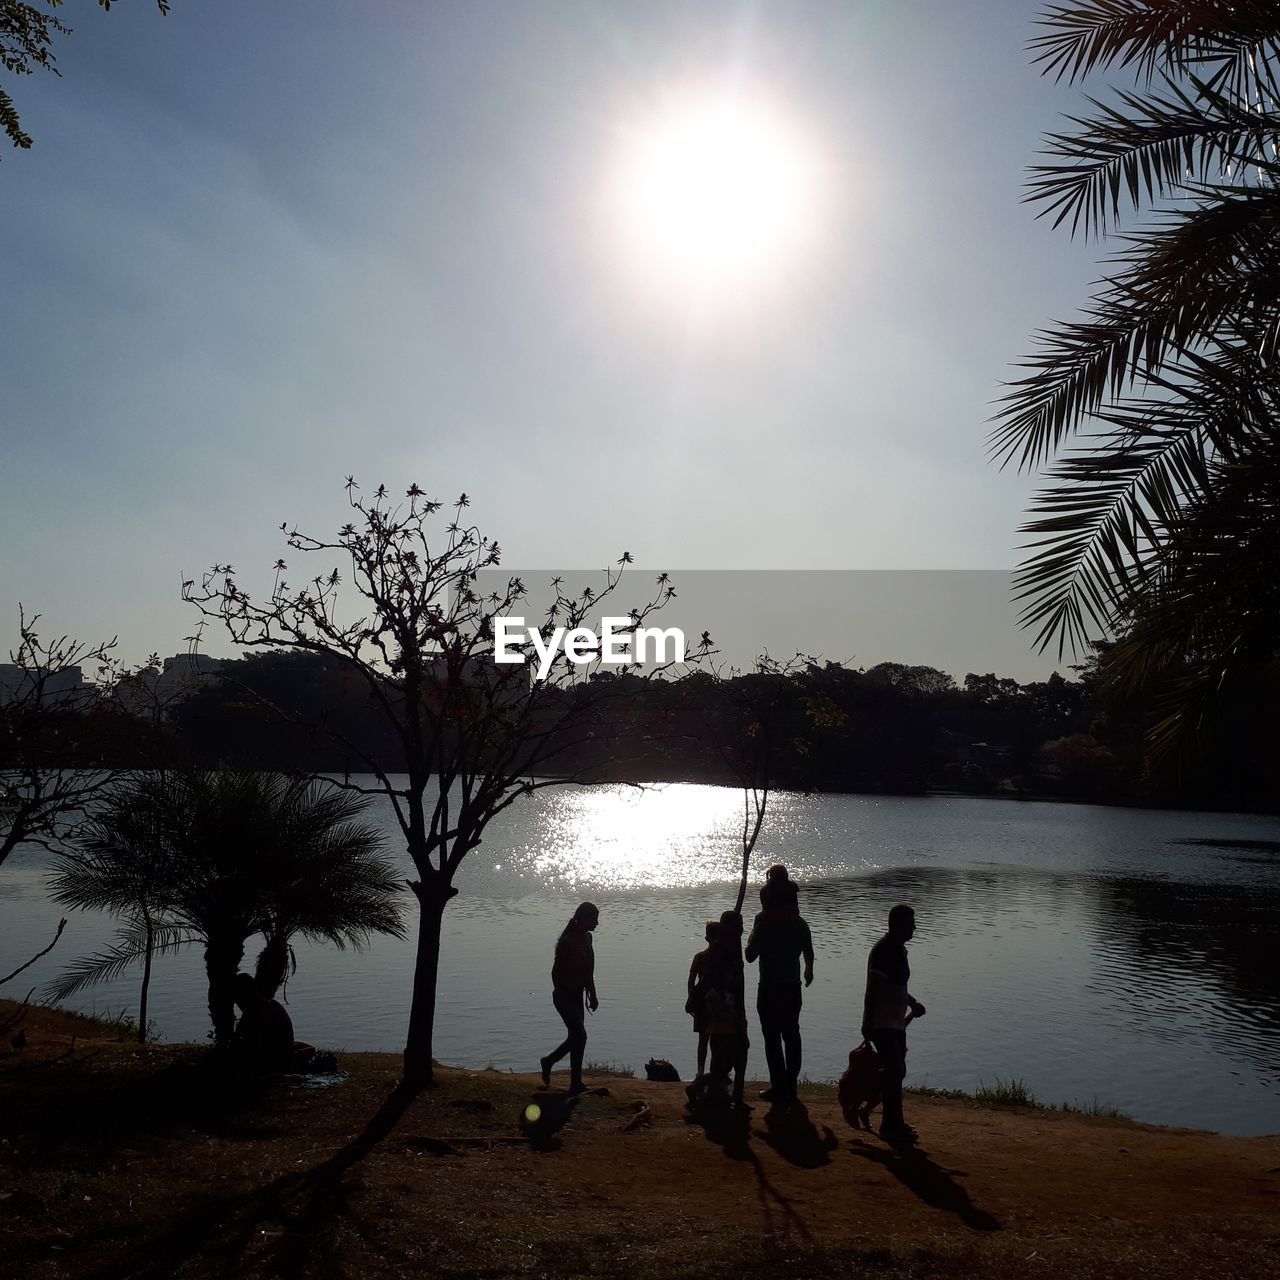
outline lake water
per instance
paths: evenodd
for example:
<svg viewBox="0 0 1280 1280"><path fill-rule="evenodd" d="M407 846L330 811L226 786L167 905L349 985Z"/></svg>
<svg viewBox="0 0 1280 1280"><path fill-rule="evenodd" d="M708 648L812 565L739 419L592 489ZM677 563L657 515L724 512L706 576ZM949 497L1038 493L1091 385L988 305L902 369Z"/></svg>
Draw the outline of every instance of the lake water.
<svg viewBox="0 0 1280 1280"><path fill-rule="evenodd" d="M919 932L909 948L914 991L929 1013L910 1033L909 1083L966 1089L1018 1077L1044 1102L1105 1103L1143 1120L1241 1134L1280 1133L1280 854L1249 843L1280 840L1280 820L1243 815L1164 812L950 797L892 798L775 794L754 865L785 861L799 882L817 953L817 979L804 998L805 1075L815 1080L837 1077L857 1036L867 950L880 934L888 907L905 900L916 908ZM602 907L596 943L600 1011L589 1022L588 1059L640 1066L650 1056L669 1057L688 1079L696 1045L683 1005L688 961L701 942L703 920L732 905L742 794L725 788L678 784L641 789L621 786L542 791L493 822L486 843L469 855L445 919L435 1054L446 1063L531 1070L563 1033L550 1002L549 968L555 936L579 900L589 897ZM381 939L363 954L302 946L287 998L299 1036L327 1047L399 1051L404 1042L413 942ZM0 868L0 974L46 944L60 914L44 897L45 856L30 851ZM203 1040L207 1030L200 956L195 951L158 961L151 1010L161 1038ZM4 991L45 983L73 956L95 950L109 937L110 921L74 914L57 949ZM83 994L77 1008L134 1011L136 978ZM765 1074L759 1031L754 1028L750 1075ZM396 847L389 810L378 810Z"/></svg>

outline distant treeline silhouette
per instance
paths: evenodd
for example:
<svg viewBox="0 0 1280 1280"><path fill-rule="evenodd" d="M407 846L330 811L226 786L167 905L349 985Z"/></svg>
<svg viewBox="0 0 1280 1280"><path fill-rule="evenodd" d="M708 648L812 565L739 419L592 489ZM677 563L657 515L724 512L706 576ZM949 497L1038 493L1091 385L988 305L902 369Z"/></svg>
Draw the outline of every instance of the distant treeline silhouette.
<svg viewBox="0 0 1280 1280"><path fill-rule="evenodd" d="M1269 708L1280 708L1280 681L1266 668L1221 709L1195 757L1153 767L1145 752L1146 705L1104 693L1095 661L1077 669L1080 676L1024 683L990 674L968 674L962 683L933 667L886 662L864 669L809 662L787 670L718 677L698 669L673 680L647 682L626 673L600 678L634 683L633 696L610 700L612 722L561 762L596 777L618 780L685 780L742 784L733 756L765 731L769 735L768 779L772 787L912 795L931 790L1054 796L1110 803L1148 803L1273 810L1278 806L1273 783L1280 754ZM262 768L333 772L364 771L342 741L356 742L392 771L400 758L387 721L371 703L366 686L326 655L267 651L226 663L220 677L170 709L171 750L200 763L223 761Z"/></svg>

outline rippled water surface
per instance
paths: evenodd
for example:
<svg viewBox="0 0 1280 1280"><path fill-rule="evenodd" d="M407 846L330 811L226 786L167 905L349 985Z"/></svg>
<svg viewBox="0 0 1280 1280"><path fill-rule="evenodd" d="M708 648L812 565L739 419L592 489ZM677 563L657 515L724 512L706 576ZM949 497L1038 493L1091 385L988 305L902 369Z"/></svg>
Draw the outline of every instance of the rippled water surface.
<svg viewBox="0 0 1280 1280"><path fill-rule="evenodd" d="M962 798L883 798L778 794L773 800L755 866L782 859L805 886L801 903L817 949L817 980L804 999L805 1073L815 1080L837 1076L857 1035L867 950L880 934L889 905L908 900L917 910L918 934L910 949L914 992L930 1010L910 1035L910 1080L966 1090L997 1078L1019 1077L1045 1102L1107 1103L1143 1120L1243 1133L1280 1133L1280 856L1280 821L1249 816L1139 811ZM683 1008L685 976L705 918L731 906L742 795L723 788L672 785L642 789L620 786L541 792L505 813L466 862L445 922L436 1045L443 1061L531 1070L563 1031L549 1000L549 969L554 937L579 900L589 896L603 908L596 943L601 1010L589 1023L588 1058L639 1066L650 1056L670 1057L687 1075L695 1042ZM380 940L364 954L303 947L287 995L299 1036L334 1048L399 1050L407 1015L413 941ZM42 856L28 853L0 869L0 974L47 943L60 913L46 901ZM199 955L192 953L158 961L152 1013L164 1038L203 1039L207 1027ZM57 950L23 976L38 985L107 938L110 921L74 915ZM134 1009L137 980L126 979L81 997L83 1008ZM751 1074L763 1074L763 1054L755 1034Z"/></svg>

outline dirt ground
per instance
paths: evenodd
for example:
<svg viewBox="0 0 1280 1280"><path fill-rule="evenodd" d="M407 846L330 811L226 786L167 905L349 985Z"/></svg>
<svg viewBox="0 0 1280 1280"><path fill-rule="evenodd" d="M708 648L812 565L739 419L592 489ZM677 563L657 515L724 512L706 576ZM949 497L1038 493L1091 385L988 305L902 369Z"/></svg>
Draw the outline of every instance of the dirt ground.
<svg viewBox="0 0 1280 1280"><path fill-rule="evenodd" d="M964 1101L910 1098L908 1115L923 1135L918 1149L900 1152L843 1122L830 1087L805 1088L798 1109L757 1107L746 1126L690 1116L682 1087L614 1077L576 1105L528 1077L493 1071L440 1070L438 1086L413 1098L396 1091L398 1061L391 1055L343 1055L347 1079L330 1088L222 1079L202 1068L199 1048L129 1045L86 1018L38 1009L26 1019L26 1045L0 1053L0 1276L110 1280L179 1277L696 1277L939 1276L972 1277L1273 1277L1280 1274L1280 1137L1241 1139L1054 1112L986 1108ZM526 1109L532 1102L543 1112L530 1131Z"/></svg>

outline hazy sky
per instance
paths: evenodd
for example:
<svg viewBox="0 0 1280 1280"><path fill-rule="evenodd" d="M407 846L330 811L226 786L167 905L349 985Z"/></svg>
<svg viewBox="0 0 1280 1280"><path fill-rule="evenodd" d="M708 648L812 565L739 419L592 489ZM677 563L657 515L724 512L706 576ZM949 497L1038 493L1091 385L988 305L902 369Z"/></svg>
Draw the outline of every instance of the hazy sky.
<svg viewBox="0 0 1280 1280"><path fill-rule="evenodd" d="M58 77L6 80L37 146L0 159L4 246L0 606L7 649L20 600L57 628L95 638L119 632L126 658L179 651L194 622L178 585L217 559L235 563L246 589L267 587L283 521L332 532L344 519L342 478L474 497L473 514L521 566L594 567L628 548L643 565L664 568L1007 568L1032 480L995 469L984 456L990 402L1035 328L1075 310L1095 272L1093 247L1069 243L1020 203L1023 175L1043 133L1075 96L1038 78L1024 52L1037 6L1012 0L749 0L660 3L655 0L361 0L177 0L168 19L142 0L101 12L92 0L68 0ZM615 177L661 113L699 95L721 95L783 123L812 191L802 227L756 277L702 287L627 237ZM951 666L942 629L934 662Z"/></svg>

